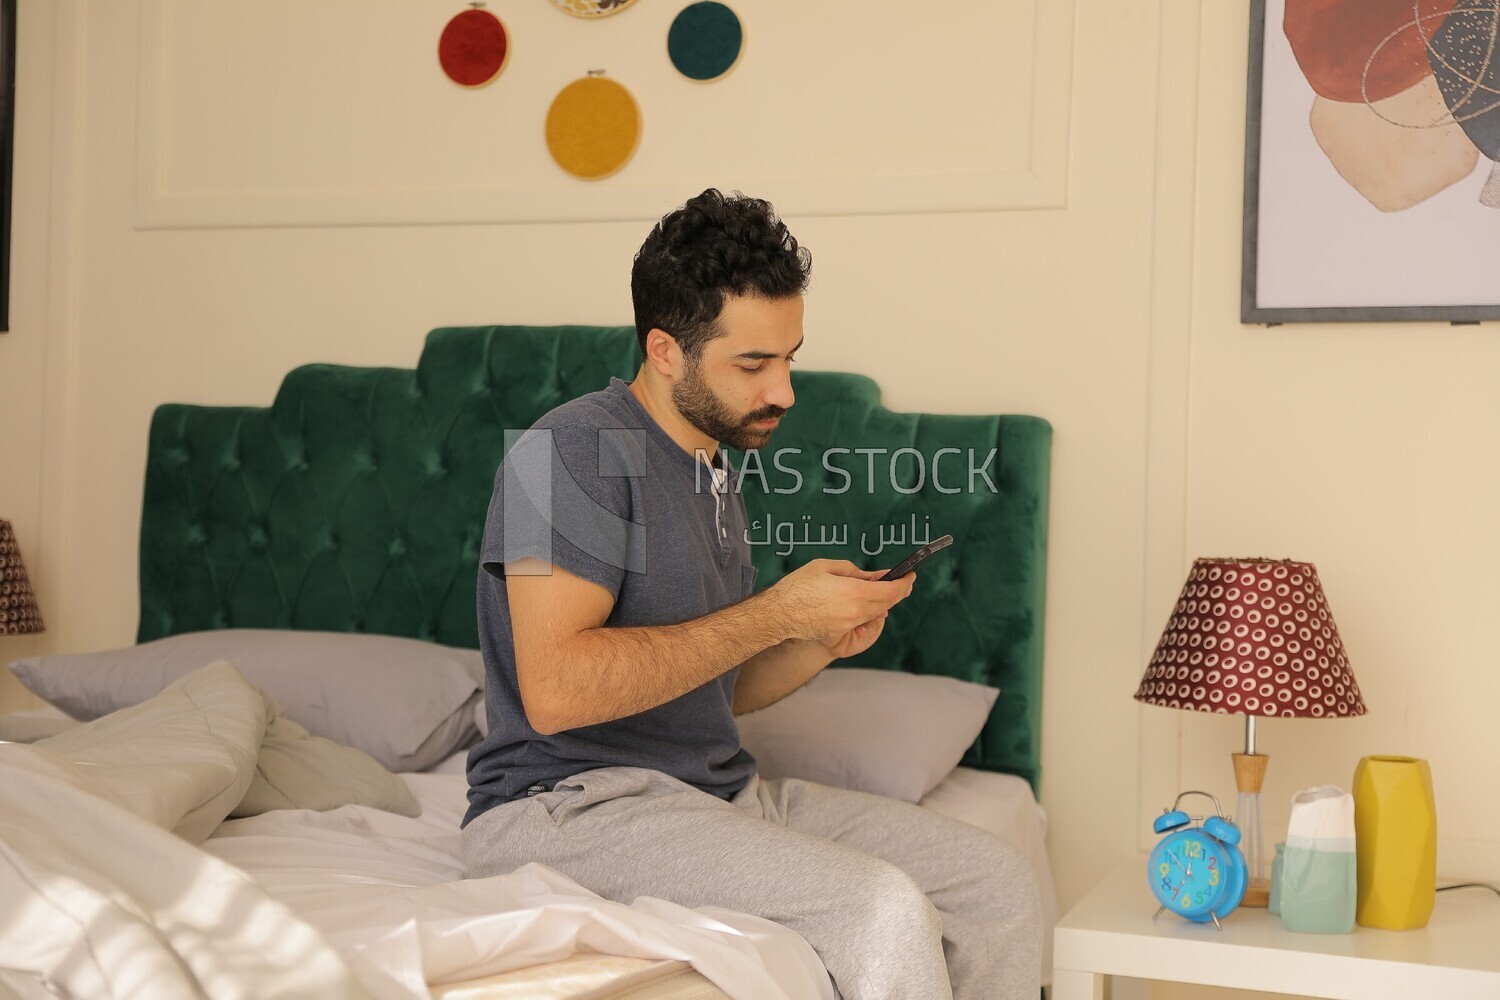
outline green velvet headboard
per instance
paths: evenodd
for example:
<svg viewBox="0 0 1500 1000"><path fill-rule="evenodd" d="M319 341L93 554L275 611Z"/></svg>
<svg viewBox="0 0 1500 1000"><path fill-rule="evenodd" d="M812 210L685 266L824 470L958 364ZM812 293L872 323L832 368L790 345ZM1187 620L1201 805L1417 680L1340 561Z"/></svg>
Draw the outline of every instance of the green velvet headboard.
<svg viewBox="0 0 1500 1000"><path fill-rule="evenodd" d="M612 374L630 379L640 360L630 327L480 327L434 329L415 370L308 365L290 372L270 408L162 405L151 423L142 526L140 641L201 629L244 627L366 631L476 647L476 565L480 536L506 429L525 429L552 406L604 386ZM929 562L912 597L892 614L880 642L849 664L953 676L999 686L1003 693L965 764L1038 779L1051 426L1037 417L904 415L881 408L876 383L848 373L796 372L796 401L763 457L764 476L744 475L746 507L773 543L753 548L762 588L812 557L848 558L866 567L890 565L910 544L870 557L860 550L901 525L955 536L955 548ZM903 494L889 482L892 452L915 448L927 472L920 490ZM788 523L796 540L844 527L845 545L787 550L769 526ZM917 457L905 452L896 460L897 486L915 487Z"/></svg>

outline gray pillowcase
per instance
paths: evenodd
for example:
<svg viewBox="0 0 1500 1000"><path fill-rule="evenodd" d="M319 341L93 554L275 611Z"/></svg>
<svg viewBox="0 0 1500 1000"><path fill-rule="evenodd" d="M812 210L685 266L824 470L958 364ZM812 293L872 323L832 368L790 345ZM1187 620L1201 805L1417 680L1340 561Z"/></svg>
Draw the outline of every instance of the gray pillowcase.
<svg viewBox="0 0 1500 1000"><path fill-rule="evenodd" d="M474 705L482 697L483 665L480 651L452 648L406 638L355 633L236 629L186 633L123 649L91 653L47 655L17 660L9 667L27 688L76 719L91 720L150 698L181 677L216 660L227 660L282 707L287 717L315 735L364 751L390 771L420 771L478 740L474 719Z"/></svg>
<svg viewBox="0 0 1500 1000"><path fill-rule="evenodd" d="M306 730L285 716L275 701L264 695L268 721L257 759L255 776L240 803L228 814L233 818L253 816L276 809L308 809L324 811L348 804L368 806L410 817L420 816L422 808L404 782L362 751L308 734Z"/></svg>
<svg viewBox="0 0 1500 1000"><path fill-rule="evenodd" d="M981 730L999 693L996 688L946 677L857 668L827 668L799 690L769 707L737 717L743 746L756 758L761 778L798 778L837 787L877 794L916 803L956 767Z"/></svg>
<svg viewBox="0 0 1500 1000"><path fill-rule="evenodd" d="M243 795L228 813L229 818L252 816L275 809L308 809L324 811L348 804L368 806L415 818L422 809L404 782L359 750L313 736L286 717L274 700L250 687L223 664L210 664L176 683L187 699L172 699L170 688L141 703L90 721L43 719L57 731L30 739L17 738L13 742L32 742L73 762L118 765L125 761L169 770L187 754L196 758L195 738L211 739L220 734L227 718L235 719L234 700L241 692L252 694L263 706L264 727L248 787L234 786ZM216 826L224 811L217 795L196 831L200 840ZM202 712L192 712L187 706L201 707ZM28 735L12 728L12 736ZM253 733L244 745L254 745Z"/></svg>

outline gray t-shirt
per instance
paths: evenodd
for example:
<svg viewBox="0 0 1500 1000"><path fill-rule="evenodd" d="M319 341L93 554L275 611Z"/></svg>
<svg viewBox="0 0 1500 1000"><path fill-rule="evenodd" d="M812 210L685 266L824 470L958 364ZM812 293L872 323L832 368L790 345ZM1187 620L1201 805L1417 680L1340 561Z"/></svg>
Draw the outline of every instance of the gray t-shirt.
<svg viewBox="0 0 1500 1000"><path fill-rule="evenodd" d="M584 771L611 766L650 767L727 800L744 787L755 768L754 759L742 748L732 708L737 668L663 705L629 717L549 735L539 734L528 724L519 694L504 562L534 556L602 586L616 598L605 627L656 626L694 620L751 595L755 573L746 539L746 515L736 473L718 451L720 489L715 489L715 470L673 441L618 378L607 387L555 408L512 445L496 476L480 559L477 601L479 636L486 667L486 709L491 731L468 755L469 807L464 824L492 807Z"/></svg>

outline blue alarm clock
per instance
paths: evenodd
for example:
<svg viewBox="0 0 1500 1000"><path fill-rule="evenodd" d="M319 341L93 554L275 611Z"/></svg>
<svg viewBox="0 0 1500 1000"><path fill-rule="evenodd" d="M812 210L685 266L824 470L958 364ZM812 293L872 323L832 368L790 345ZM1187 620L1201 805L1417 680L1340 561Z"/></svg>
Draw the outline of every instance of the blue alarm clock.
<svg viewBox="0 0 1500 1000"><path fill-rule="evenodd" d="M1191 791L1181 793L1172 807L1153 822L1153 832L1165 835L1150 854L1148 865L1149 886L1161 905L1153 921L1166 909L1190 921L1203 923L1212 920L1215 925L1240 905L1247 886L1246 863L1238 847L1241 837L1239 829L1224 815L1216 799L1207 792ZM1194 826L1194 818L1177 808L1183 798L1191 795L1204 796L1213 802L1216 814Z"/></svg>

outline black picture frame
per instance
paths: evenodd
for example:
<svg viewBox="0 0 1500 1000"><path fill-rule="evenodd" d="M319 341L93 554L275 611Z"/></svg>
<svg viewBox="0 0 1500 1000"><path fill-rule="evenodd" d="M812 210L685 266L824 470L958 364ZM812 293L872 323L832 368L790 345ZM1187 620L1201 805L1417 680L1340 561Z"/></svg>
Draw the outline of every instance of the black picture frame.
<svg viewBox="0 0 1500 1000"><path fill-rule="evenodd" d="M1444 321L1456 324L1471 324L1489 320L1500 320L1500 304L1427 306L1358 306L1275 308L1261 306L1257 295L1258 231L1260 212L1260 188L1263 79L1267 22L1267 0L1251 0L1244 171L1241 306L1241 323L1274 325L1283 323L1342 322Z"/></svg>
<svg viewBox="0 0 1500 1000"><path fill-rule="evenodd" d="M9 332L10 279L11 275L11 232L13 189L14 131L16 103L16 56L17 0L0 0L0 333Z"/></svg>

